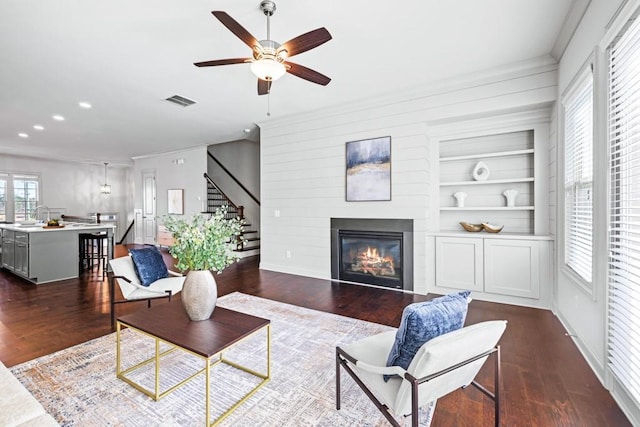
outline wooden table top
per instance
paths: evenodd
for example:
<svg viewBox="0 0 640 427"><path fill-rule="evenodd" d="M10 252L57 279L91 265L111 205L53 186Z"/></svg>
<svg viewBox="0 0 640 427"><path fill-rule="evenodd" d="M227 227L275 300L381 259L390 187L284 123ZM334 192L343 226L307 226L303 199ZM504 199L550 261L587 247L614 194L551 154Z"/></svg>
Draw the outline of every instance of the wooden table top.
<svg viewBox="0 0 640 427"><path fill-rule="evenodd" d="M134 313L118 317L119 322L137 329L207 358L211 357L245 337L270 324L270 320L227 309L220 307L216 307L210 319L199 321L190 321L183 306L178 300L146 309L142 309Z"/></svg>

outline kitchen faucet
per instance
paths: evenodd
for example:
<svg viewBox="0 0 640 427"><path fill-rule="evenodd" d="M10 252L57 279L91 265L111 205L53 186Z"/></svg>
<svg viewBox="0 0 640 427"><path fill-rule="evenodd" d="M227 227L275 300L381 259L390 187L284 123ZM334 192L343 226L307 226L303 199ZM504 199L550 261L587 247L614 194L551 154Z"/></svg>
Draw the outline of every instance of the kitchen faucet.
<svg viewBox="0 0 640 427"><path fill-rule="evenodd" d="M38 220L38 212L40 208L43 208L47 210L47 222L50 221L50 208L44 205L38 205L40 206L36 206L34 213L35 219Z"/></svg>

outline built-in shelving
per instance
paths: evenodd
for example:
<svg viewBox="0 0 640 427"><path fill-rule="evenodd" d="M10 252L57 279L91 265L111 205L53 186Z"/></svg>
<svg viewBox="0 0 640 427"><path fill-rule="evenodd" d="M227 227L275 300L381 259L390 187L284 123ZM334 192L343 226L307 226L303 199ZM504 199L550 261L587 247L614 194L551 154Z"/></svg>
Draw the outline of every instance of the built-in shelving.
<svg viewBox="0 0 640 427"><path fill-rule="evenodd" d="M534 135L532 129L457 139L439 141L439 216L440 231L456 231L460 229L459 222L463 221L472 223L489 222L499 225L504 225L506 230L524 235L535 234L535 197L536 187ZM482 161L489 171L488 179L474 179L473 169ZM511 189L517 191L514 206L508 206L504 192ZM458 193L466 194L459 206L457 197Z"/></svg>
<svg viewBox="0 0 640 427"><path fill-rule="evenodd" d="M534 206L525 206L503 207L498 207L492 206L494 207L480 206L475 206L471 207L440 207L440 211L512 211L525 210L532 211L535 209Z"/></svg>
<svg viewBox="0 0 640 427"><path fill-rule="evenodd" d="M489 158L494 157L502 157L519 155L524 154L533 154L535 150L531 149L526 149L522 150L516 150L496 152L480 154L468 155L457 156L447 157L440 157L440 162L458 161L462 160L475 159Z"/></svg>
<svg viewBox="0 0 640 427"><path fill-rule="evenodd" d="M545 117L523 112L516 123L502 117L495 117L438 129L434 139L437 144L437 153L431 158L435 166L431 177L433 190L437 192L435 203L429 208L434 220L432 236L435 259L435 285L442 294L457 289L471 289L478 298L534 306L546 306L549 302L552 264L550 263L554 237L549 232L549 124ZM498 234L485 231L468 232L461 226L461 222L475 224L488 223L503 228Z"/></svg>
<svg viewBox="0 0 640 427"><path fill-rule="evenodd" d="M526 178L504 179L497 180L475 181L468 181L446 182L441 182L439 186L458 186L481 185L485 185L506 184L515 183L534 182L535 178L533 177L524 177Z"/></svg>

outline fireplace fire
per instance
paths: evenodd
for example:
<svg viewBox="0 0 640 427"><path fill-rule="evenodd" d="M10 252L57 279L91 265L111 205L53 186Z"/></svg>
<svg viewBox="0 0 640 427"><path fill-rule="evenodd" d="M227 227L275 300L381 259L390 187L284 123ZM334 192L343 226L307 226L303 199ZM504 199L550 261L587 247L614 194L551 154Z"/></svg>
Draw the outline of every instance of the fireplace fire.
<svg viewBox="0 0 640 427"><path fill-rule="evenodd" d="M366 251L356 252L352 257L351 271L360 272L373 275L374 276L395 276L394 259L390 256L381 256L379 253L377 248L367 247Z"/></svg>
<svg viewBox="0 0 640 427"><path fill-rule="evenodd" d="M412 290L413 241L411 220L353 219L332 219L332 278L344 281L375 285L399 289Z"/></svg>
<svg viewBox="0 0 640 427"><path fill-rule="evenodd" d="M346 237L342 236L341 242L343 257L343 269L355 273L369 274L373 276L378 276L397 277L395 265L402 262L398 258L400 254L399 247L399 240L395 239L366 237L362 238L356 237Z"/></svg>

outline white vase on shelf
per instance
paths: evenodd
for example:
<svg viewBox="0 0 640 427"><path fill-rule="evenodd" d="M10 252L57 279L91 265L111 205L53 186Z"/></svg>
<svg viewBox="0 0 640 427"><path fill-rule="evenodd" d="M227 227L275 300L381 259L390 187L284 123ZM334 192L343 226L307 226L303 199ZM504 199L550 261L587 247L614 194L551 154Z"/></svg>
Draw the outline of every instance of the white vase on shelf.
<svg viewBox="0 0 640 427"><path fill-rule="evenodd" d="M508 189L502 193L505 198L507 203L507 207L515 207L515 201L518 194L518 191L514 189Z"/></svg>
<svg viewBox="0 0 640 427"><path fill-rule="evenodd" d="M456 200L456 206L459 207L464 207L465 198L467 197L467 193L459 191L459 192L454 193L453 196Z"/></svg>
<svg viewBox="0 0 640 427"><path fill-rule="evenodd" d="M488 168L487 164L482 161L479 161L475 166L472 173L473 177L476 181L484 181L488 179L490 172L489 168Z"/></svg>

